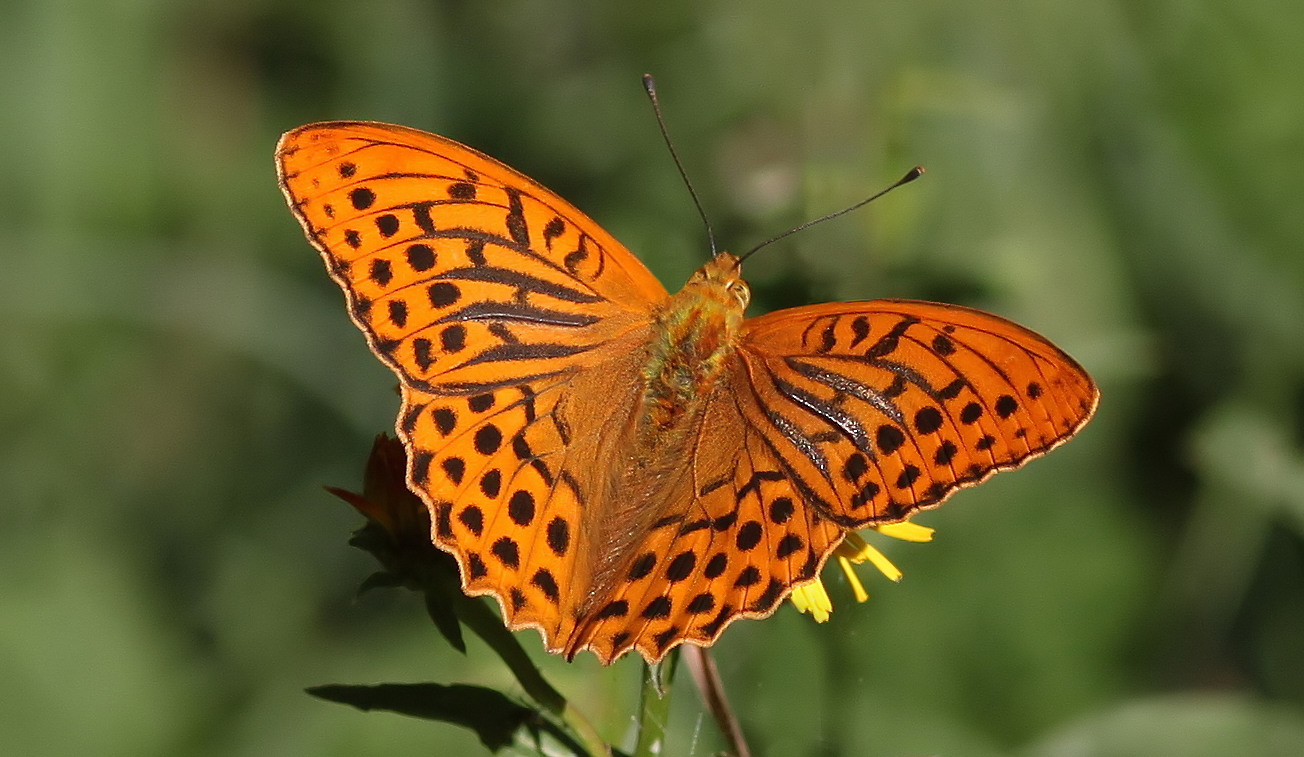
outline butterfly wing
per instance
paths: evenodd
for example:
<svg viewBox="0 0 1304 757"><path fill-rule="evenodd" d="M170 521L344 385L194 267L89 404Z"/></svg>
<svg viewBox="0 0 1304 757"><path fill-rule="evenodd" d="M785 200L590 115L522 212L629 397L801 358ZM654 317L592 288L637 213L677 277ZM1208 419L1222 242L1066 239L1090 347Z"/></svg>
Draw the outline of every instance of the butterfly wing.
<svg viewBox="0 0 1304 757"><path fill-rule="evenodd" d="M281 186L296 216L348 299L349 312L373 350L400 379L403 401L397 428L409 455L409 482L431 508L434 542L457 557L468 593L494 595L511 627L540 627L551 650L570 633L577 572L583 572L581 502L589 481L600 473L604 435L626 422L620 412L634 406L638 368L631 362L647 342L652 308L668 296L663 287L632 254L573 206L513 169L454 141L412 129L380 123L334 122L308 125L285 134L275 150Z"/></svg>
<svg viewBox="0 0 1304 757"><path fill-rule="evenodd" d="M758 618L770 615L794 585L814 580L831 550L841 542L846 531L816 509L803 505L781 448L774 448L746 417L752 406L734 381L722 386L705 400L695 442L680 467L683 478L667 489L664 514L654 522L633 551L612 594L580 622L566 653L588 649L607 662L634 648L650 661L658 661L681 642L710 647L729 624L742 617Z"/></svg>
<svg viewBox="0 0 1304 757"><path fill-rule="evenodd" d="M612 599L577 629L572 648L589 648L606 660L634 647L654 661L680 642L708 645L736 618L768 616L793 587L813 579L849 529L903 520L916 511L938 506L949 494L1041 454L1071 437L1093 413L1099 395L1090 378L1076 362L1039 335L997 316L964 307L912 301L886 300L864 303L833 303L780 311L746 321L728 381L706 400L688 478L640 546Z"/></svg>
<svg viewBox="0 0 1304 757"><path fill-rule="evenodd" d="M295 214L349 299L349 310L376 353L410 386L440 392L475 393L477 387L499 384L505 362L518 366L517 374L544 376L585 358L575 356L648 319L650 307L668 296L663 287L638 259L573 206L518 172L478 152L440 136L384 123L328 122L303 126L284 135L276 152L281 186Z"/></svg>
<svg viewBox="0 0 1304 757"><path fill-rule="evenodd" d="M748 379L738 389L746 394L746 418L767 447L777 452L802 500L845 529L901 520L919 510L936 507L954 490L981 482L995 472L1012 469L1066 441L1091 418L1099 392L1079 364L1040 335L998 316L962 306L903 300L883 300L865 303L833 303L778 311L746 322L740 351Z"/></svg>

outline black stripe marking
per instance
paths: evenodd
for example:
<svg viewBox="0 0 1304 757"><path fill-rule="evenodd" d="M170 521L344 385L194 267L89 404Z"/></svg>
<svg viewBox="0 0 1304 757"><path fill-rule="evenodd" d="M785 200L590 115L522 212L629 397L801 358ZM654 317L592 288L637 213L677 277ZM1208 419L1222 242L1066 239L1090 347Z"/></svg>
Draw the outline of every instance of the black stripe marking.
<svg viewBox="0 0 1304 757"><path fill-rule="evenodd" d="M838 429L860 450L872 450L872 446L864 427L851 415L813 395L772 375L771 378L779 392L814 415L821 418Z"/></svg>
<svg viewBox="0 0 1304 757"><path fill-rule="evenodd" d="M518 388L522 384L553 378L565 372L561 370L512 377L494 382L484 382L474 383L466 382L444 383L435 383L419 380L414 377L408 376L408 380L411 386L426 392L444 395L457 395L464 396L496 391L507 388Z"/></svg>
<svg viewBox="0 0 1304 757"><path fill-rule="evenodd" d="M777 481L784 480L784 474L778 471L756 471L747 482L735 492L736 502L740 502L750 493L755 492L759 493L760 484L764 481Z"/></svg>
<svg viewBox="0 0 1304 757"><path fill-rule="evenodd" d="M708 528L712 525L712 521L708 517L682 525L678 531L678 535L683 536L701 530Z"/></svg>
<svg viewBox="0 0 1304 757"><path fill-rule="evenodd" d="M664 516L656 521L650 526L651 530L657 530L680 522L685 519L683 515L670 515L668 516Z"/></svg>
<svg viewBox="0 0 1304 757"><path fill-rule="evenodd" d="M466 248L465 253L468 259L473 265L478 266L486 265L486 258L484 253L485 243L484 239L474 239L469 241Z"/></svg>
<svg viewBox="0 0 1304 757"><path fill-rule="evenodd" d="M718 634L725 622L733 616L735 609L733 605L729 604L725 604L720 609L715 618L706 624L702 625L699 629L708 637L713 637Z"/></svg>
<svg viewBox="0 0 1304 757"><path fill-rule="evenodd" d="M677 625L674 625L664 630L653 635L653 640L657 648L657 652L664 652L669 645L679 634L681 629Z"/></svg>
<svg viewBox="0 0 1304 757"><path fill-rule="evenodd" d="M473 358L464 362L462 366L468 366L491 362L527 360L540 360L570 356L589 351L592 346L582 346L545 343L519 343L497 345L481 352Z"/></svg>
<svg viewBox="0 0 1304 757"><path fill-rule="evenodd" d="M563 264L567 270L575 277L579 277L579 265L588 258L589 253L585 248L585 244L587 237L581 235L577 249L565 255L563 260Z"/></svg>
<svg viewBox="0 0 1304 757"><path fill-rule="evenodd" d="M882 391L882 395L889 399L894 399L904 394L907 388L906 378L902 375L898 374L894 378L890 385Z"/></svg>
<svg viewBox="0 0 1304 757"><path fill-rule="evenodd" d="M899 344L899 340L908 328L920 322L918 318L908 317L903 319L886 334L871 346L865 353L866 358L876 358L885 356L896 350Z"/></svg>
<svg viewBox="0 0 1304 757"><path fill-rule="evenodd" d="M549 600L556 604L559 600L559 588L551 572L546 569L538 569L531 581L531 584L539 588Z"/></svg>
<svg viewBox="0 0 1304 757"><path fill-rule="evenodd" d="M520 245L529 247L529 232L524 213L521 193L517 190L507 187L505 191L508 197L509 205L509 210L506 220L507 230L512 240Z"/></svg>
<svg viewBox="0 0 1304 757"><path fill-rule="evenodd" d="M784 360L788 366L805 377L855 397L869 404L898 423L904 423L905 419L901 409L884 394L876 391L870 387L837 373L825 370L797 359L789 357Z"/></svg>
<svg viewBox="0 0 1304 757"><path fill-rule="evenodd" d="M827 478L829 474L828 462L822 451L810 440L794 422L776 411L766 411L765 415L773 427L817 467Z"/></svg>
<svg viewBox="0 0 1304 757"><path fill-rule="evenodd" d="M434 457L433 453L425 450L419 450L412 458L410 469L410 476L413 482L418 485L422 485L428 480L429 470L429 466Z"/></svg>
<svg viewBox="0 0 1304 757"><path fill-rule="evenodd" d="M717 532L722 532L731 528L738 519L738 510L736 509L715 519L711 523L712 529Z"/></svg>
<svg viewBox="0 0 1304 757"><path fill-rule="evenodd" d="M551 249L553 239L561 235L565 230L565 222L559 217L553 217L546 225L543 233L545 247Z"/></svg>
<svg viewBox="0 0 1304 757"><path fill-rule="evenodd" d="M628 603L624 600L616 600L605 606L594 616L595 620L600 620L615 617L625 617L629 611Z"/></svg>
<svg viewBox="0 0 1304 757"><path fill-rule="evenodd" d="M533 276L499 267L478 265L473 267L454 269L444 272L439 278L479 281L503 284L546 295L564 301L579 303L590 303L604 301L602 297L595 294L584 292Z"/></svg>
<svg viewBox="0 0 1304 757"><path fill-rule="evenodd" d="M425 235L430 236L436 234L436 229L431 214L431 207L437 203L431 202L414 203L411 207L415 223Z"/></svg>
<svg viewBox="0 0 1304 757"><path fill-rule="evenodd" d="M720 478L706 484L699 488L698 497L704 497L708 495L712 492L728 484L731 478L728 474Z"/></svg>
<svg viewBox="0 0 1304 757"><path fill-rule="evenodd" d="M582 508L586 505L586 498L578 483L568 471L562 470L559 475L560 481L566 485L571 491L578 505Z"/></svg>
<svg viewBox="0 0 1304 757"><path fill-rule="evenodd" d="M776 603L783 592L785 586L778 580L772 577L765 590L747 609L751 612L764 612L768 610Z"/></svg>
<svg viewBox="0 0 1304 757"><path fill-rule="evenodd" d="M957 378L941 389L936 392L936 398L943 400L955 399L966 386L966 382L962 378Z"/></svg>
<svg viewBox="0 0 1304 757"><path fill-rule="evenodd" d="M400 424L400 428L406 433L411 433L415 428L420 415L426 408L428 404L420 404L409 407L404 415Z"/></svg>
<svg viewBox="0 0 1304 757"><path fill-rule="evenodd" d="M564 446L568 446L571 442L571 432L568 424L554 410L549 416L553 422L553 424Z"/></svg>
<svg viewBox="0 0 1304 757"><path fill-rule="evenodd" d="M830 320L828 325L823 331L820 345L816 351L822 354L831 351L836 345L836 335L835 330L839 320L836 316Z"/></svg>
<svg viewBox="0 0 1304 757"><path fill-rule="evenodd" d="M501 320L578 328L588 326L601 319L597 316L570 313L511 302L496 302L488 301L472 303L437 320L432 325L448 321L473 320Z"/></svg>
<svg viewBox="0 0 1304 757"><path fill-rule="evenodd" d="M860 344L870 333L868 318L862 315L855 318L852 322L853 339L849 345L850 348L854 348Z"/></svg>

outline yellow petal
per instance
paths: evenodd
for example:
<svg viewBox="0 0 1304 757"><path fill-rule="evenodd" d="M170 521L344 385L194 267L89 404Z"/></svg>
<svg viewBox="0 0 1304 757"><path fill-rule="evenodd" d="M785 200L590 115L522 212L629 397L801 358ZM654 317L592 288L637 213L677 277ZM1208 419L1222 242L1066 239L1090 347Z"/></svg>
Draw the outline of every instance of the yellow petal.
<svg viewBox="0 0 1304 757"><path fill-rule="evenodd" d="M847 578L857 602L863 603L869 598L868 594L848 559L840 555L838 557L839 563Z"/></svg>
<svg viewBox="0 0 1304 757"><path fill-rule="evenodd" d="M902 578L903 574L884 554L872 546L868 546L866 558L882 573L888 578L893 581L898 581Z"/></svg>
<svg viewBox="0 0 1304 757"><path fill-rule="evenodd" d="M931 541L934 533L933 529L906 521L898 523L879 526L875 528L878 532L890 537L911 542L926 542Z"/></svg>
<svg viewBox="0 0 1304 757"><path fill-rule="evenodd" d="M790 594L790 599L800 612L809 612L815 621L821 623L826 622L830 616L832 611L831 601L821 581L817 579L813 582L797 588Z"/></svg>
<svg viewBox="0 0 1304 757"><path fill-rule="evenodd" d="M836 548L834 553L840 557L844 557L854 563L858 564L863 562L867 559L866 552L869 548L868 543L858 534L854 532L850 532L846 536L841 544Z"/></svg>

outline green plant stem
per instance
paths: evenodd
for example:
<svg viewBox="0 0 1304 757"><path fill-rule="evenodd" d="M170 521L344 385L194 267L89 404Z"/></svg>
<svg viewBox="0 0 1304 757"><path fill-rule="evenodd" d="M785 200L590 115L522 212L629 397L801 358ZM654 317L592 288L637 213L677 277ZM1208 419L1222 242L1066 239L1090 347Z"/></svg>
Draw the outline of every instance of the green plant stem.
<svg viewBox="0 0 1304 757"><path fill-rule="evenodd" d="M633 757L654 757L661 754L664 747L665 732L668 719L671 687L679 657L679 650L674 650L656 667L644 664L640 697L637 741Z"/></svg>
<svg viewBox="0 0 1304 757"><path fill-rule="evenodd" d="M481 599L459 597L458 617L503 660L528 695L550 712L560 716L567 707L566 698L550 685L511 632L504 626L502 621Z"/></svg>
<svg viewBox="0 0 1304 757"><path fill-rule="evenodd" d="M570 726L592 757L611 757L611 748L601 737L586 717L572 705L568 704L561 716L568 726Z"/></svg>
<svg viewBox="0 0 1304 757"><path fill-rule="evenodd" d="M461 621L486 643L504 661L524 690L530 697L569 726L592 757L608 757L611 749L584 715L568 702L563 695L550 685L511 632L503 625L502 621L484 601L458 594L457 614Z"/></svg>

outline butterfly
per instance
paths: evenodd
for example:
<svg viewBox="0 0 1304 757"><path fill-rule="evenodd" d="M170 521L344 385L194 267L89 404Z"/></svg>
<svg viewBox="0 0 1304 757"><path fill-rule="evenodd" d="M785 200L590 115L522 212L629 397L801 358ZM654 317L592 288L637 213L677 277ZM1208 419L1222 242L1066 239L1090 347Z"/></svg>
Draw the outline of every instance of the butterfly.
<svg viewBox="0 0 1304 757"><path fill-rule="evenodd" d="M902 300L815 304L744 318L750 295L737 257L720 251L672 296L633 254L571 204L513 169L450 138L377 122L324 122L286 132L275 150L280 185L295 216L346 296L348 311L375 353L399 378L402 400L396 427L408 453L407 483L430 508L433 543L457 559L465 592L495 598L510 629L536 628L548 650L569 657L589 649L605 664L634 649L653 662L681 643L709 646L736 619L766 617L796 586L812 581L848 531L900 521L939 504L951 494L1044 453L1074 435L1094 413L1099 392L1083 368L1044 338L1001 317L961 306Z"/></svg>

